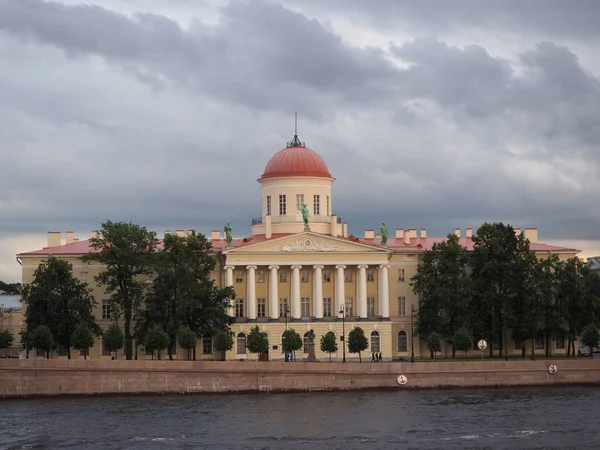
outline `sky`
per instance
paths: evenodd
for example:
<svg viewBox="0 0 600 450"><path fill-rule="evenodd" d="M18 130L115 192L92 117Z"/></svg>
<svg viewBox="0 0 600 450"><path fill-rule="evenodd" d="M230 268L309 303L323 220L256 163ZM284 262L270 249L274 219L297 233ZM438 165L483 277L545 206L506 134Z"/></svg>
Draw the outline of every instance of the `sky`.
<svg viewBox="0 0 600 450"><path fill-rule="evenodd" d="M331 209L349 223L349 232L358 236L386 221L390 229L426 228L430 237L496 220L518 227L539 227L540 241L579 248L583 257L600 253L600 61L596 56L600 38L600 1L506 0L501 2L416 0L327 0L0 0L0 280L20 281L20 269L14 254L44 247L47 231L72 231L83 240L105 220L132 221L157 231L194 228L207 234L231 221L236 236L250 235L251 218L260 216L259 178L269 158L294 137L294 112L298 110L300 138L323 157L335 178Z"/></svg>

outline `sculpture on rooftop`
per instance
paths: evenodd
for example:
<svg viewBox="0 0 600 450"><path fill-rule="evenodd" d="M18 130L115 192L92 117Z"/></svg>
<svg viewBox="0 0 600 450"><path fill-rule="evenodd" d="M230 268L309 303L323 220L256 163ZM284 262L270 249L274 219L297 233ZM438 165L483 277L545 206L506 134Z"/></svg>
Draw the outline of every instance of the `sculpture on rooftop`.
<svg viewBox="0 0 600 450"><path fill-rule="evenodd" d="M309 212L306 204L302 204L301 211L304 223L304 228L306 229L310 229L308 220L309 218Z"/></svg>
<svg viewBox="0 0 600 450"><path fill-rule="evenodd" d="M227 247L230 247L232 243L232 228L230 224L230 222L229 222L225 225L224 229L225 233L226 243Z"/></svg>
<svg viewBox="0 0 600 450"><path fill-rule="evenodd" d="M381 244L383 245L387 245L388 232L386 223L384 222L383 222L380 229L381 240Z"/></svg>

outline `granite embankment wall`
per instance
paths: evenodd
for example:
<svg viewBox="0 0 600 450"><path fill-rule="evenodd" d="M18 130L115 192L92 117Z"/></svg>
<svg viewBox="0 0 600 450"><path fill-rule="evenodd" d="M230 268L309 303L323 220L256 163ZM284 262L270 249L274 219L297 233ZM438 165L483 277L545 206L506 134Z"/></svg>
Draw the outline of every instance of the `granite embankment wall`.
<svg viewBox="0 0 600 450"><path fill-rule="evenodd" d="M223 362L67 360L21 359L0 359L0 397L25 397L29 396L164 393L272 392L283 391L340 390L383 388L405 389L416 388L536 385L585 384L600 383L600 360L578 358L569 360L537 361L455 361L404 363L347 363ZM406 384L398 385L398 375L406 376ZM558 370L551 375L547 367L554 363Z"/></svg>

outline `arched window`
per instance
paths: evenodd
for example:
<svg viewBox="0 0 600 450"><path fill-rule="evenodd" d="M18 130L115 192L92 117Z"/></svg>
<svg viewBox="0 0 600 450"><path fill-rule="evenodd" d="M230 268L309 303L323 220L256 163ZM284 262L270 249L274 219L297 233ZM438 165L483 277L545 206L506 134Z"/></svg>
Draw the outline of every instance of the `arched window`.
<svg viewBox="0 0 600 450"><path fill-rule="evenodd" d="M380 352L380 335L378 331L375 331L371 332L371 352Z"/></svg>
<svg viewBox="0 0 600 450"><path fill-rule="evenodd" d="M404 330L398 332L397 345L398 343L398 351L401 352L407 352L408 350L408 344L407 335L406 331L402 331Z"/></svg>
<svg viewBox="0 0 600 450"><path fill-rule="evenodd" d="M247 342L246 334L242 332L237 335L237 354L246 354L247 352L246 342Z"/></svg>

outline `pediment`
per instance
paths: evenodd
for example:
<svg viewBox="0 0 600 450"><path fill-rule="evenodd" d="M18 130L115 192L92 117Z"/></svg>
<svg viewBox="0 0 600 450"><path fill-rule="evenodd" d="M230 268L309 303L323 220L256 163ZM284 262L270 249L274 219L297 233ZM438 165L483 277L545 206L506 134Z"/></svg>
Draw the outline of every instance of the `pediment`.
<svg viewBox="0 0 600 450"><path fill-rule="evenodd" d="M261 242L225 251L226 254L254 253L279 253L283 254L296 253L387 253L386 249L347 240L347 239L328 236L310 232L306 232Z"/></svg>

